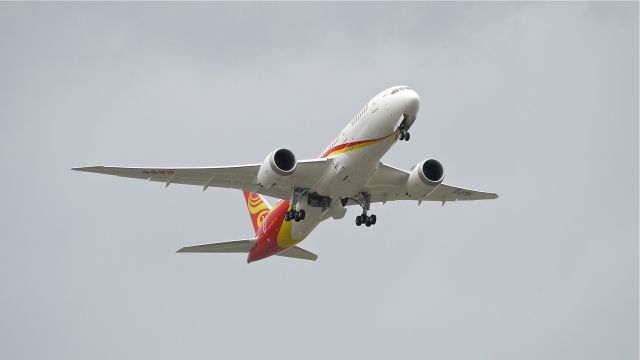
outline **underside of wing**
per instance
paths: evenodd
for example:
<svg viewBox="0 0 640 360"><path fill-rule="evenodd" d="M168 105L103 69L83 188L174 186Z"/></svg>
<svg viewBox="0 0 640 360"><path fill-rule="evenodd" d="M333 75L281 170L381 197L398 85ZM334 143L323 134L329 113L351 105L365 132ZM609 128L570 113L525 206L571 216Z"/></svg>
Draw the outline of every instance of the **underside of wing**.
<svg viewBox="0 0 640 360"><path fill-rule="evenodd" d="M210 187L228 188L239 189L281 199L289 199L292 186L307 188L312 188L330 164L330 159L312 159L298 162L295 172L291 175L282 179L283 181L268 188L260 186L257 176L261 164L254 164L234 166L208 167L174 168L127 167L97 166L73 168L72 170L140 179L163 183L167 186L174 184L180 184L200 186L205 190Z"/></svg>
<svg viewBox="0 0 640 360"><path fill-rule="evenodd" d="M174 168L124 167L102 166L97 166L73 168L72 170L118 176L122 177L142 179L152 181L165 183L166 185L175 184L182 184L202 186L214 186L229 187L235 183L252 183L261 164L246 165L222 167L208 167Z"/></svg>
<svg viewBox="0 0 640 360"><path fill-rule="evenodd" d="M367 184L364 190L371 195L370 203L402 200L429 201L438 201L443 202L452 201L479 200L496 199L498 194L485 192L457 187L445 184L441 184L432 192L426 196L421 198L410 197L406 190L406 186L410 173L406 171L381 163L378 169L372 178ZM347 205L357 205L352 200Z"/></svg>
<svg viewBox="0 0 640 360"><path fill-rule="evenodd" d="M442 201L440 202L457 201L484 200L497 199L498 195L494 193L485 192L461 188L445 184L440 184L433 192L423 199L425 201Z"/></svg>

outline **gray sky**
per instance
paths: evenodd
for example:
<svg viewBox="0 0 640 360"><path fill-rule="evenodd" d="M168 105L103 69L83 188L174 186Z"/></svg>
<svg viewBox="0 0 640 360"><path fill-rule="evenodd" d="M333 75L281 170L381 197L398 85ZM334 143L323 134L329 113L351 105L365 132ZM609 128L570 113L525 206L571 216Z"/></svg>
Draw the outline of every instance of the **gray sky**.
<svg viewBox="0 0 640 360"><path fill-rule="evenodd" d="M0 3L0 160L5 173L0 178L0 356L4 359L250 359L325 359L332 355L374 359L638 359L638 7L636 3L212 4L18 4ZM500 193L498 201L441 204L396 203L373 207L379 221L373 229L356 228L352 221L358 209L352 208L343 221L324 222L301 246L320 255L316 263L276 258L248 265L242 255L174 254L181 246L245 238L253 232L239 191L175 186L68 171L71 166L94 165L204 166L259 162L274 148L288 146L301 158L315 157L364 103L383 88L406 83L420 93L423 103L409 143L398 143L383 160L405 169L430 156L443 161L447 183Z"/></svg>

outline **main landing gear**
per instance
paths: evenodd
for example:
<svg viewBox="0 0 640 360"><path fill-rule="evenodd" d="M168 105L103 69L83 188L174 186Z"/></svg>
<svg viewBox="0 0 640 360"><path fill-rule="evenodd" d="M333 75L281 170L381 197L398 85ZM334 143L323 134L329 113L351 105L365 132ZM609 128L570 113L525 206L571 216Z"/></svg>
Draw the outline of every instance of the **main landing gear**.
<svg viewBox="0 0 640 360"><path fill-rule="evenodd" d="M289 221L293 220L296 222L298 222L305 219L306 213L304 209L297 211L293 209L289 209L285 214L285 221Z"/></svg>
<svg viewBox="0 0 640 360"><path fill-rule="evenodd" d="M291 207L285 214L285 221L289 221L293 220L296 222L298 222L305 219L306 213L304 209L298 210L300 211L295 210L296 206L301 198L308 193L308 189L294 188L292 194L291 192L291 197L290 201Z"/></svg>
<svg viewBox="0 0 640 360"><path fill-rule="evenodd" d="M360 225L364 224L368 227L375 224L377 219L375 214L374 216L373 214L369 216L365 213L362 214L356 217L356 225L358 226L362 226Z"/></svg>
<svg viewBox="0 0 640 360"><path fill-rule="evenodd" d="M350 199L356 202L361 206L363 210L362 214L357 216L355 220L357 226L361 226L363 224L368 227L375 224L377 220L376 215L366 215L370 207L370 195L367 193L361 192L363 193L359 193L354 197Z"/></svg>

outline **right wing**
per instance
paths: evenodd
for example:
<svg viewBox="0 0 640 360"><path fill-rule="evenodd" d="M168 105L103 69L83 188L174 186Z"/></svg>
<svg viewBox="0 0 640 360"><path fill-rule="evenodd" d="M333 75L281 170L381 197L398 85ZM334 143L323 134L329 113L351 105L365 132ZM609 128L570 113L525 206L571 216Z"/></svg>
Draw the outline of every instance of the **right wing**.
<svg viewBox="0 0 640 360"><path fill-rule="evenodd" d="M181 184L201 186L205 191L208 187L231 188L253 192L281 199L290 199L291 187L312 188L331 164L331 159L313 159L298 161L296 171L291 175L286 177L286 183L276 185L268 189L260 186L257 180L257 174L261 164L255 164L235 166L209 167L177 168L114 167L110 166L98 166L74 168L71 170L104 174L139 179L164 183L167 187L171 184Z"/></svg>

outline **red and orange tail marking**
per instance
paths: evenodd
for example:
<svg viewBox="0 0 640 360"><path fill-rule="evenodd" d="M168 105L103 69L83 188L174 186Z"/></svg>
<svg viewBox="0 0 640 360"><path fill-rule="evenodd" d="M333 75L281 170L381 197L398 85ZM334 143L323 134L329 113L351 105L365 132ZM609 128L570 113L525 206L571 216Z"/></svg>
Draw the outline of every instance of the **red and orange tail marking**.
<svg viewBox="0 0 640 360"><path fill-rule="evenodd" d="M267 215L271 210L271 206L267 202L261 195L249 192L243 191L247 206L255 232L257 232Z"/></svg>

